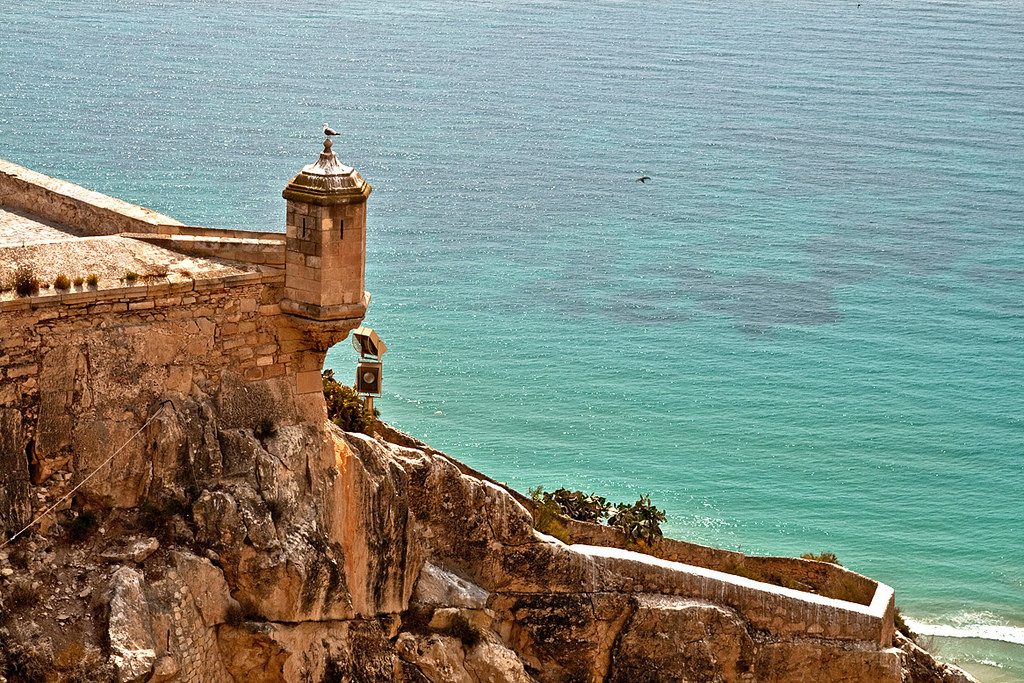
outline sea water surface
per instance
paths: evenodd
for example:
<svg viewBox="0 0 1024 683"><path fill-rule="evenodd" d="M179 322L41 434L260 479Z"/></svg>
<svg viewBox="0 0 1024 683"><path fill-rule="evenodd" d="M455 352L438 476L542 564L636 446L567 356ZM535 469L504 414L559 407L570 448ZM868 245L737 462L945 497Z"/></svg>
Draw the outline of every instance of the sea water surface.
<svg viewBox="0 0 1024 683"><path fill-rule="evenodd" d="M0 0L0 157L207 226L266 230L284 228L283 184L318 154L322 121L344 132L334 149L371 182L367 287L374 298L367 320L387 342L383 418L522 491L534 486L580 488L626 502L646 493L669 514L665 531L680 538L764 555L833 551L846 566L895 586L899 606L940 654L990 682L1024 681L1024 9L1015 1L736 1L311 2L86 0L28 3ZM355 353L344 344L327 359L343 378L353 371Z"/></svg>

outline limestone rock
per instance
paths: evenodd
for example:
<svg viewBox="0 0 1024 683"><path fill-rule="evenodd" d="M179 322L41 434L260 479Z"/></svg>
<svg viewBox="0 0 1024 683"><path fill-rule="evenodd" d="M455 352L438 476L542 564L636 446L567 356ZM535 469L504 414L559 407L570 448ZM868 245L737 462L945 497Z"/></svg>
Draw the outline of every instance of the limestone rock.
<svg viewBox="0 0 1024 683"><path fill-rule="evenodd" d="M422 562L422 545L417 542L413 514L409 504L409 476L377 441L362 435L346 434L331 425L326 449L321 451L319 469L323 476L316 484L316 493L323 497L325 513L324 525L329 539L343 547L345 575L355 613L361 615L402 612L406 609Z"/></svg>
<svg viewBox="0 0 1024 683"><path fill-rule="evenodd" d="M419 636L407 632L399 634L395 647L399 657L405 662L412 665L424 679L433 683L477 683L465 667L465 655L463 643L456 638L435 634Z"/></svg>
<svg viewBox="0 0 1024 683"><path fill-rule="evenodd" d="M187 588L197 605L203 622L207 627L223 623L232 609L238 609L238 603L231 597L230 590L221 570L213 565L208 559L184 552L172 551L170 555L175 567L176 576Z"/></svg>
<svg viewBox="0 0 1024 683"><path fill-rule="evenodd" d="M254 629L241 629L223 625L218 631L218 642L225 666L236 681L246 681L250 683L277 683L283 680L283 671L284 663L291 654L265 632Z"/></svg>
<svg viewBox="0 0 1024 683"><path fill-rule="evenodd" d="M237 503L231 494L221 491L204 491L197 499L191 508L198 528L198 541L203 545L214 549L219 552L238 553L245 539L246 530L239 512Z"/></svg>
<svg viewBox="0 0 1024 683"><path fill-rule="evenodd" d="M173 680L180 671L180 667L177 661L171 656L165 655L157 660L154 666L152 677L146 683L166 683Z"/></svg>
<svg viewBox="0 0 1024 683"><path fill-rule="evenodd" d="M412 600L423 605L461 607L473 609L482 609L486 607L489 593L479 586L439 567L433 565L428 562L423 565L412 596Z"/></svg>
<svg viewBox="0 0 1024 683"><path fill-rule="evenodd" d="M159 547L159 541L155 538L146 538L130 542L127 546L123 546L111 548L103 552L101 557L106 560L116 562L132 562L141 563L156 551Z"/></svg>
<svg viewBox="0 0 1024 683"><path fill-rule="evenodd" d="M105 404L88 416L80 417L72 433L72 442L75 482L81 482L102 466L104 469L100 476L91 476L79 490L91 508L126 508L139 506L151 482L151 468L144 456L143 440L134 437L139 425L138 418L132 413L124 411L120 404ZM110 472L116 472L118 476L110 476Z"/></svg>
<svg viewBox="0 0 1024 683"><path fill-rule="evenodd" d="M902 667L905 673L904 683L979 683L976 679L957 667L936 661L933 656L908 638L897 632L894 637L894 645L899 648Z"/></svg>
<svg viewBox="0 0 1024 683"><path fill-rule="evenodd" d="M474 680L483 683L534 683L535 679L529 676L525 670L522 662L514 652L503 645L496 638L487 638L468 650L465 656L464 665Z"/></svg>
<svg viewBox="0 0 1024 683"><path fill-rule="evenodd" d="M377 621L352 620L345 621L308 622L295 624L267 623L247 623L243 629L225 625L218 628L218 642L227 667L234 679L251 683L303 683L307 681L359 681L369 683L392 682L394 669L394 649Z"/></svg>
<svg viewBox="0 0 1024 683"><path fill-rule="evenodd" d="M39 464L34 480L36 484L44 482L56 468L48 462L54 459L67 447L71 445L72 430L74 423L74 413L69 409L74 401L74 381L79 362L79 349L69 346L59 346L48 351L43 357L39 378L39 416L37 425L36 452ZM66 457L58 459L66 461Z"/></svg>
<svg viewBox="0 0 1024 683"><path fill-rule="evenodd" d="M742 618L731 610L703 601L674 598L666 596L642 595L636 599L634 611L615 642L607 680L616 683L629 683L646 680L660 680L658 672L669 672L680 680L712 680L730 683L753 679L755 645Z"/></svg>
<svg viewBox="0 0 1024 683"><path fill-rule="evenodd" d="M132 683L145 680L153 669L157 657L151 631L149 608L143 588L144 579L141 573L129 567L121 567L112 576L110 589L108 634L111 652L110 659L116 670L120 683Z"/></svg>
<svg viewBox="0 0 1024 683"><path fill-rule="evenodd" d="M149 493L150 500L158 501L163 498L185 500L187 491L207 487L223 475L223 461L216 427L217 421L212 403L208 399L164 393L161 403L155 404L152 411L156 416L145 432L145 445L144 458L152 464L153 478Z"/></svg>
<svg viewBox="0 0 1024 683"><path fill-rule="evenodd" d="M537 593L494 596L490 604L496 615L494 627L504 643L514 650L530 672L540 680L603 680L608 670L610 652L623 623L632 610L629 595L609 592L587 594L575 593Z"/></svg>

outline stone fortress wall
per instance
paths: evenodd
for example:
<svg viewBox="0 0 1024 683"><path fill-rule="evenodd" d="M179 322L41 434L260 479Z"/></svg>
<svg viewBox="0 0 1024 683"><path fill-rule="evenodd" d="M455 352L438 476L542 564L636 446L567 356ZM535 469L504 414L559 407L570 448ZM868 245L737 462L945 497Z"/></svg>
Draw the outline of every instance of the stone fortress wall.
<svg viewBox="0 0 1024 683"><path fill-rule="evenodd" d="M0 246L0 268L31 259L61 261L60 253L122 249L134 259L151 260L161 274L128 286L109 277L98 287L28 296L0 295L0 528L12 534L97 467L166 404L174 409L186 395L211 398L226 426L253 428L262 418L284 425L324 421L320 376L325 352L360 322L362 317L330 321L308 319L294 313L321 303L286 306L288 287L285 264L319 264L319 256L281 234L188 227L154 212L0 161L0 208L76 230L79 236L47 243ZM583 524L569 528L580 553L634 581L621 590L699 600L730 606L771 638L842 641L897 677L898 657L893 653L893 589L837 566L788 558L757 558L683 542L666 542L660 559L619 550L623 543L612 530ZM152 469L127 467L146 459L147 439L136 439L107 466L113 474L92 480L79 492L86 500L107 507L137 507L157 485ZM386 427L378 437L397 445L432 449ZM749 578L754 574L802 589L773 585ZM289 210L288 237L292 235L298 212ZM467 475L493 481L452 460ZM508 489L508 493L529 508L529 500ZM294 406L293 414L281 414L280 406Z"/></svg>
<svg viewBox="0 0 1024 683"><path fill-rule="evenodd" d="M299 408L292 421L321 419L323 412L320 375L326 350L359 324L361 318L323 323L283 314L280 305L285 282L285 234L187 227L157 213L0 160L0 209L52 232L19 242L12 229L0 238L0 276L27 262L44 283L52 280L57 271L75 273L73 264L83 261L102 274L97 287L79 286L61 292L52 286L30 297L0 292L0 455L7 482L0 496L0 520L4 529L12 533L76 482L76 473L89 472L145 423L163 399L198 392L231 404L238 395L259 394ZM96 501L126 507L138 505L149 485L144 471L118 470L117 463L137 462L139 439L113 462L118 478L99 477L81 490ZM132 284L115 277L131 268L141 272ZM28 483L42 488L30 500Z"/></svg>

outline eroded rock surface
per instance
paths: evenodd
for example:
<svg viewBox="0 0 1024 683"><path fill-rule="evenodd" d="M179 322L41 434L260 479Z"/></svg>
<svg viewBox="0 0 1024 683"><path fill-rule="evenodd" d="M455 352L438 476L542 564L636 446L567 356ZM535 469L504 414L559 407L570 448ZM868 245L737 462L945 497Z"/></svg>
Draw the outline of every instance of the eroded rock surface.
<svg viewBox="0 0 1024 683"><path fill-rule="evenodd" d="M107 670L119 681L289 683L352 681L466 682L642 681L960 683L972 680L954 667L939 664L911 643L874 641L856 629L831 637L800 631L801 625L758 627L743 610L692 592L697 584L671 583L675 565L582 551L534 531L531 514L501 486L468 475L442 453L339 431L331 424L279 423L269 430L244 426L235 407L230 420L221 420L217 400L177 395L149 429L138 454L153 465L125 495L114 495L109 483L95 485L83 499L96 508L102 527L81 544L44 550L74 571L48 578L72 605L78 599L90 664L99 681ZM33 638L34 607L21 608L7 641ZM12 485L7 497L23 495ZM51 642L51 662L60 645Z"/></svg>

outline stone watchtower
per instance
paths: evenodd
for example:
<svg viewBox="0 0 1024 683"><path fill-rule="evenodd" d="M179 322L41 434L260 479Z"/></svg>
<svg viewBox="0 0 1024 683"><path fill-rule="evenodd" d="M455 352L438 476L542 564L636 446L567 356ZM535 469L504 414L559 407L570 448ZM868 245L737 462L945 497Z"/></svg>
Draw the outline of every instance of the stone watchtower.
<svg viewBox="0 0 1024 683"><path fill-rule="evenodd" d="M346 333L359 325L366 311L370 296L364 289L366 238L366 200L373 188L353 168L341 165L332 149L332 141L328 137L324 142L324 149L317 161L304 167L286 186L282 195L287 201L287 238L285 287L281 304L282 311L305 321L307 326L320 330Z"/></svg>

